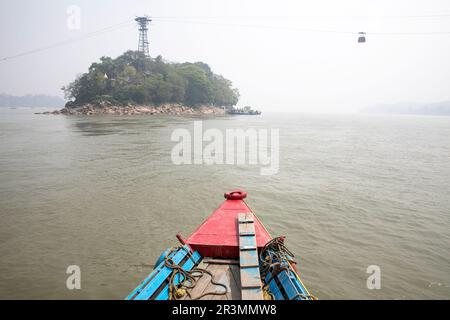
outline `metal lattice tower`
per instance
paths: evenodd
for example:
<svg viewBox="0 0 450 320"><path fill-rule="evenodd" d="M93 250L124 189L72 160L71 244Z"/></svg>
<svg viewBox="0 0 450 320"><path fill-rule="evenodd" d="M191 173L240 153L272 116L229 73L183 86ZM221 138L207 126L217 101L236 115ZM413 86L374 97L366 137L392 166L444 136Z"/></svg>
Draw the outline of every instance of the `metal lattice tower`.
<svg viewBox="0 0 450 320"><path fill-rule="evenodd" d="M136 17L135 21L138 23L139 27L139 35L138 52L141 52L145 54L145 56L149 57L149 45L147 32L148 30L148 23L152 21L149 16L143 16L141 17Z"/></svg>

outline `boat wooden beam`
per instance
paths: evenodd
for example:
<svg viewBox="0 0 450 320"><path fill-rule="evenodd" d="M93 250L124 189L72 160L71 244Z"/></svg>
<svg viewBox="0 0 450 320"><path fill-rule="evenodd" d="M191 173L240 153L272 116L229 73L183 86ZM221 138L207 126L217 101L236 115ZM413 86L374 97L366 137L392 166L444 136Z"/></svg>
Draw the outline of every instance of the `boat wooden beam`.
<svg viewBox="0 0 450 320"><path fill-rule="evenodd" d="M239 244L241 294L242 300L263 300L263 297L261 281L259 265L258 252L256 241L256 237L253 213L250 212L238 213Z"/></svg>

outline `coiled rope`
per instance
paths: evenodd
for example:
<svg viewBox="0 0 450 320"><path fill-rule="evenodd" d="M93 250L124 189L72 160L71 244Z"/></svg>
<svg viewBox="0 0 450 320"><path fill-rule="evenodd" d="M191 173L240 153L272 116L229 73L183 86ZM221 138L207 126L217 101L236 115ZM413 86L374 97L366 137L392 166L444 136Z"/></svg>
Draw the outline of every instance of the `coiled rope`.
<svg viewBox="0 0 450 320"><path fill-rule="evenodd" d="M227 292L227 287L225 284L219 283L214 280L214 275L209 271L205 269L196 267L189 271L185 270L179 265L174 263L170 256L175 251L182 249L187 251L189 258L193 260L192 253L182 246L171 248L165 258L164 265L172 270L171 276L169 279L169 300L177 300L187 295L192 300L197 300L209 295L225 295ZM214 291L204 293L196 297L192 297L189 291L194 288L197 284L198 279L202 278L206 274L210 276L210 283L216 286L220 286L226 290L220 292ZM178 283L174 283L177 278Z"/></svg>
<svg viewBox="0 0 450 320"><path fill-rule="evenodd" d="M293 259L294 255L284 244L285 237L276 237L266 243L266 244L261 251L260 255L261 269L261 275L264 280L269 270L272 270L272 274L270 278L265 282L268 283L264 286L264 290L268 290L269 284L273 278L277 276L280 272L285 271L289 273L292 272L292 268L291 264L297 264ZM291 300L293 300L299 297L303 299L308 300L307 299L318 300L317 297L310 294L304 285L298 274L295 271L294 273L296 277L302 285L305 290L308 294L298 294L294 296ZM287 262L284 265L283 262Z"/></svg>
<svg viewBox="0 0 450 320"><path fill-rule="evenodd" d="M264 279L271 267L275 266L275 264L279 264L283 261L288 261L292 263L296 263L293 259L294 255L284 244L284 237L276 237L266 243L266 244L261 251L260 255L261 267L261 274Z"/></svg>

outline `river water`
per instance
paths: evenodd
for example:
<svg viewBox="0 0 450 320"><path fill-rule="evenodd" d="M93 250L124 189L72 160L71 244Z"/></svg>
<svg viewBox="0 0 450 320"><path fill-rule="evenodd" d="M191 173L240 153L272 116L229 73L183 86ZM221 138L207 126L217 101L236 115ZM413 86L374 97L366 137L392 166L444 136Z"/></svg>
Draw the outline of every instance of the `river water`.
<svg viewBox="0 0 450 320"><path fill-rule="evenodd" d="M1 109L0 117L0 298L89 299L123 299L152 269L154 262L165 248L177 244L175 233L180 232L186 237L221 203L224 192L238 187L249 192L247 202L273 236L286 235L288 247L294 252L302 278L312 293L322 299L450 299L450 117L414 116L268 114L253 117L237 116L194 118L162 116L113 117L72 117L35 115L32 109ZM276 175L261 176L259 165L174 165L171 160L171 151L176 143L169 139L176 128L192 129L194 120L202 120L204 128L231 129L264 128L279 129L279 171ZM68 290L66 286L68 265L78 265L81 270L81 290ZM366 282L368 277L367 268L372 265L379 266L381 271L381 289L368 290Z"/></svg>

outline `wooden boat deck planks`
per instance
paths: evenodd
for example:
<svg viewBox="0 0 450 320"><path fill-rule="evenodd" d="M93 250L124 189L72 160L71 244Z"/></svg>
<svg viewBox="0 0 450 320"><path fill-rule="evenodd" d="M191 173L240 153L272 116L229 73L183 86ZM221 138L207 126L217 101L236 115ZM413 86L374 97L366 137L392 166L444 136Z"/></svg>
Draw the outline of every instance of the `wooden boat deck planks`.
<svg viewBox="0 0 450 320"><path fill-rule="evenodd" d="M198 267L206 270L210 272L214 275L214 281L223 284L227 286L227 293L224 295L207 295L199 300L241 300L240 287L240 278L235 276L238 271L238 260L222 259L218 259L204 258ZM195 287L189 291L192 298L198 297L207 292L223 292L224 288L223 287L212 284L210 275L205 273L202 277L198 279ZM190 300L190 298L186 295L183 300Z"/></svg>

